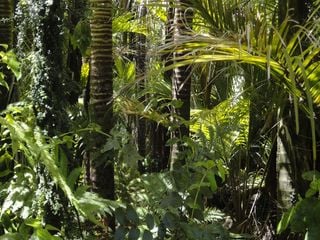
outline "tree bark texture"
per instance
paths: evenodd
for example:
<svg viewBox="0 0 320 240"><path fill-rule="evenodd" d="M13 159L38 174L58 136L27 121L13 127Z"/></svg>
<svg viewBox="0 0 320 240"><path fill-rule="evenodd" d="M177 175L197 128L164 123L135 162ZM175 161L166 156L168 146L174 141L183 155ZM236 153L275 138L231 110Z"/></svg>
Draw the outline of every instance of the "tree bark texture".
<svg viewBox="0 0 320 240"><path fill-rule="evenodd" d="M112 108L113 96L113 77L112 70L113 66L112 47L112 0L90 0L90 6L92 11L92 15L90 21L91 35L92 39L91 46L91 60L90 83L90 112L92 121L100 125L103 132L109 133L113 125L113 112ZM101 154L99 150L106 141L106 137L96 134L92 140L93 142L91 158L90 177L93 189L103 197L110 199L114 199L114 173L112 156L108 156L105 154Z"/></svg>
<svg viewBox="0 0 320 240"><path fill-rule="evenodd" d="M179 126L173 133L173 137L180 139L189 136L189 127L187 123L185 123L190 120L190 109L191 87L191 70L190 66L181 66L173 69L172 76L172 99L182 103L182 107L175 107L172 109L173 113L173 122ZM174 24L173 41L178 43L180 38L184 35L190 33L193 16L192 11L186 7L189 1L185 0L177 1L177 6L174 10ZM172 148L170 167L172 170L178 158L179 152L183 151L183 147L179 144L174 144ZM177 62L176 58L182 57L186 53L174 52L173 55L173 63ZM181 120L186 121L186 122L181 122Z"/></svg>

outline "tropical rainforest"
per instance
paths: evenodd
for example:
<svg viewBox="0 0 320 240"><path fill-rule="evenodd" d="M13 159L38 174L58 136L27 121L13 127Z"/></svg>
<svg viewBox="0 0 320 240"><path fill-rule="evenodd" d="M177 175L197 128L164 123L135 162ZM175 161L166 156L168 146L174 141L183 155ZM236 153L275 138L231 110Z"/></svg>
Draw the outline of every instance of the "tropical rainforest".
<svg viewBox="0 0 320 240"><path fill-rule="evenodd" d="M320 240L320 0L52 0L0 0L0 240L117 239L146 240L283 239Z"/></svg>

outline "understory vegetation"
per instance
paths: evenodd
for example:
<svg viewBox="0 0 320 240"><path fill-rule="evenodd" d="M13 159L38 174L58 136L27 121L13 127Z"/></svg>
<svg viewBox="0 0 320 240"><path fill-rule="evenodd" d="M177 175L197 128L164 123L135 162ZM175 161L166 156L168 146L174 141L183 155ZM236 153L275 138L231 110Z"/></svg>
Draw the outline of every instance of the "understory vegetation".
<svg viewBox="0 0 320 240"><path fill-rule="evenodd" d="M320 235L320 163L319 159L320 123L320 1L277 0L40 0L0 0L0 240L113 239L145 240L280 239L318 240Z"/></svg>

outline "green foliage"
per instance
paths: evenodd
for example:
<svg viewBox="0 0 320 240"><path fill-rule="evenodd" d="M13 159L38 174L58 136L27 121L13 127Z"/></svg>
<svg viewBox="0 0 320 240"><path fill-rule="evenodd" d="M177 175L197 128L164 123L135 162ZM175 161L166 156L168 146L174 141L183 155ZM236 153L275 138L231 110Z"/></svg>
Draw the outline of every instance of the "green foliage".
<svg viewBox="0 0 320 240"><path fill-rule="evenodd" d="M304 173L303 174L303 178L308 181L310 181L310 185L305 197L306 198L300 198L298 202L286 212L282 216L277 228L277 232L280 233L289 227L290 227L291 231L297 233L305 233L305 239L312 240L317 239L320 233L319 227L320 221L320 201L316 196L320 191L320 173L317 171L309 171Z"/></svg>
<svg viewBox="0 0 320 240"><path fill-rule="evenodd" d="M4 48L7 51L0 51L0 63L5 64L5 65L8 69L12 71L16 78L19 79L21 76L20 68L20 64L14 52L11 50L8 51L8 46L3 44L0 44L0 47ZM3 72L0 72L0 86L2 86L9 90L9 88L8 84L5 79L5 76Z"/></svg>
<svg viewBox="0 0 320 240"><path fill-rule="evenodd" d="M98 217L107 213L111 214L111 210L118 206L118 204L109 200L102 199L93 193L87 192L88 187L82 186L76 187L76 183L82 171L78 168L74 169L69 173L67 169L67 159L65 155L60 153L60 146L70 144L74 136L66 134L61 137L50 138L43 135L37 127L33 126L34 116L28 112L29 108L17 105L13 105L5 112L5 116L0 117L0 123L3 131L8 131L7 138L10 142L1 150L6 150L7 154L2 156L6 156L7 160L17 162L13 171L13 175L10 181L3 185L0 190L0 194L2 202L0 219L3 228L12 233L20 233L21 227L25 225L33 227L33 232L41 239L57 239L53 237L49 238L48 230L52 230L52 227L46 225L42 228L43 208L44 204L49 201L53 201L53 206L59 204L58 199L50 199L56 195L50 195L50 188L44 191L41 178L46 176L39 176L38 168L44 167L50 176L55 181L51 184L57 185L62 190L69 201L70 205L83 217L99 225ZM30 217L37 216L41 222L41 227L35 227L35 225L30 225ZM32 123L29 124L23 121L26 119ZM31 230L23 232L27 235ZM40 182L37 180L40 177Z"/></svg>
<svg viewBox="0 0 320 240"><path fill-rule="evenodd" d="M222 161L216 160L212 160L207 156L208 152L201 151L203 146L199 146L191 139L185 141L194 148L193 153L189 152L185 154L188 156L188 166L183 167L173 172L168 172L139 175L135 165L128 165L132 162L137 162L140 158L135 149L128 150L128 146L132 145L130 140L130 136L123 127L119 126L111 130L111 137L105 146L104 151L112 149L117 151L116 173L117 191L118 199L126 203L131 202L125 207L117 208L115 212L115 217L118 224L115 234L114 239L196 239L200 236L200 239L210 239L213 235L222 239L228 239L229 234L222 226L223 217L217 213L217 210L207 209L204 202L203 198L210 196L217 190L217 185L215 177L218 176L224 180L227 173L227 170ZM125 153L129 151L129 156Z"/></svg>
<svg viewBox="0 0 320 240"><path fill-rule="evenodd" d="M121 14L123 15L118 16L113 19L113 24L112 29L114 33L120 33L127 32L138 33L146 35L148 34L145 27L141 23L142 19L134 19L134 17L132 13L128 12L126 13Z"/></svg>
<svg viewBox="0 0 320 240"><path fill-rule="evenodd" d="M200 110L196 109L191 111L193 124L191 124L190 129L192 131L199 134L200 138L202 133L210 144L204 144L204 146L212 149L214 154L215 154L214 159L221 159L225 160L230 159L232 154L237 147L246 145L248 136L249 126L249 103L247 99L241 99L237 100L233 99L229 99L220 103L220 104L209 110Z"/></svg>
<svg viewBox="0 0 320 240"><path fill-rule="evenodd" d="M292 232L304 234L306 239L319 239L319 211L320 175L316 170L318 125L316 120L320 104L319 63L319 24L318 4L303 26L295 26L289 17L278 23L278 1L212 1L208 0L147 2L147 16L138 19L137 6L141 7L145 1L117 1L113 3L127 9L117 9L113 19L114 67L114 105L116 125L109 134L101 132L102 126L93 125L85 126L89 120L77 105L74 110L67 107L65 96L74 86L66 68L69 44L85 58L90 58L90 29L88 16L84 16L85 9L73 18L73 7L85 8L86 1L61 1L36 0L32 1L18 1L14 18L17 23L17 49L8 51L7 46L1 45L0 64L11 70L19 82L22 98L32 102L33 106L22 102L11 106L0 115L0 232L0 239L99 239L97 227L106 227L100 221L106 214L115 216L116 228L111 238L121 239L247 239L253 237L247 234L231 234L222 226L227 214L235 221L232 231L253 233L260 239L262 233L271 219L260 219L256 216L265 212L262 194L271 195L267 182L280 149L271 149L277 137L278 122L282 117L295 119L294 127L286 125L287 136L299 138L300 120L302 113L311 127L310 142L302 147L313 149L313 171L307 172L302 177L311 183L305 196L283 215L277 229L279 234L289 227ZM190 137L172 138L166 144L170 146L178 143L184 148L178 158L185 163L172 171L164 169L159 173L139 172L138 163L146 166L156 159L151 159L154 125L161 125L174 132L181 123L190 126ZM106 200L89 191L86 181L90 172L88 162L95 157L86 152L94 143L95 139L87 137L93 133L106 137L101 148L93 150L99 155L114 153L114 159L117 201ZM172 99L170 76L170 71L184 65L190 65L192 81L201 81L200 91L193 83L192 107L190 122L178 117L178 123L172 122L172 109L184 106L182 101ZM181 2L186 3L186 11L194 11L193 31L187 36L171 38L170 14ZM141 118L146 122L146 154L142 157L137 150L137 123ZM136 59L141 55L132 45L138 45L141 35L148 38L143 43L148 52L145 57L146 72L137 71ZM47 211L64 213L67 218L59 229L44 222ZM82 89L87 86L90 73L90 63L82 59L81 79ZM206 93L212 109L198 109L199 95ZM209 199L217 194L227 202L225 209L218 209ZM238 98L229 89L240 87L234 82L241 77L246 89ZM266 85L266 91L276 91L265 95L266 103L253 102ZM268 119L261 115L261 126L254 126L257 113L268 112ZM9 90L4 74L0 72L0 85ZM261 164L248 164L248 160L262 160ZM250 156L252 147L260 148L254 156ZM179 57L172 61L171 52L178 52ZM76 25L69 30L65 23L69 21ZM283 105L290 106L289 114L285 115ZM58 1L59 11L51 14ZM88 220L93 223L92 228L85 226ZM227 192L228 199L219 194L223 191ZM74 130L63 134L59 133L69 130L70 125ZM254 107L264 109L257 112ZM21 63L16 59L15 50ZM310 136L303 137L307 142Z"/></svg>
<svg viewBox="0 0 320 240"><path fill-rule="evenodd" d="M91 41L90 29L89 22L87 21L79 21L76 26L73 33L70 37L70 41L74 49L78 48L81 52L82 56L89 56L88 49L90 45Z"/></svg>
<svg viewBox="0 0 320 240"><path fill-rule="evenodd" d="M284 230L289 226L292 232L301 233L305 233L305 239L313 240L317 239L320 233L319 229L320 219L319 215L320 211L320 204L319 199L312 197L307 198L299 200L290 210L283 215L277 229L278 233L280 233Z"/></svg>

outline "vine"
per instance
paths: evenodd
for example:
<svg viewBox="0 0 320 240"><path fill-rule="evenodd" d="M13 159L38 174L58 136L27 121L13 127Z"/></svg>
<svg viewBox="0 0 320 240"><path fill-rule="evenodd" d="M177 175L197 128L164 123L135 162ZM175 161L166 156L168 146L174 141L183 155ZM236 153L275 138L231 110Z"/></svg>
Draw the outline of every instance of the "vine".
<svg viewBox="0 0 320 240"><path fill-rule="evenodd" d="M66 99L65 94L66 70L63 65L65 56L64 18L63 13L65 10L65 5L63 1L57 1L39 0L33 1L27 0L18 2L16 14L17 18L17 26L18 30L17 43L18 54L22 60L22 70L27 77L31 86L30 93L31 99L36 116L37 124L49 135L53 135L66 130Z"/></svg>

